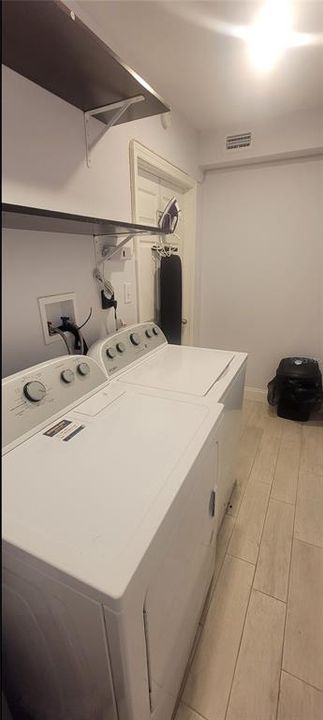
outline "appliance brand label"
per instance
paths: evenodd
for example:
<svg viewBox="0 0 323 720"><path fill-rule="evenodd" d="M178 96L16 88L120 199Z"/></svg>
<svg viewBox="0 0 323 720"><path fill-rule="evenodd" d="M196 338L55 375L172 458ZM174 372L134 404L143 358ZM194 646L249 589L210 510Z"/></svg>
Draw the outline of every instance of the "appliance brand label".
<svg viewBox="0 0 323 720"><path fill-rule="evenodd" d="M58 422L42 434L48 437L54 437L65 442L70 440L82 430L85 428L85 425L80 425L79 423L64 419Z"/></svg>

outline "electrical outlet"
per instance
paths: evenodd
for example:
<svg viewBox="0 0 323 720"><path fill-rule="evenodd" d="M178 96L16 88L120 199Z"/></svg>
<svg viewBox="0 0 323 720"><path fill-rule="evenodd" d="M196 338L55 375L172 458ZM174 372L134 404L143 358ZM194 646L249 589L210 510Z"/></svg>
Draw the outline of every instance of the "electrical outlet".
<svg viewBox="0 0 323 720"><path fill-rule="evenodd" d="M133 303L132 302L132 283L128 282L124 283L124 300L125 304Z"/></svg>
<svg viewBox="0 0 323 720"><path fill-rule="evenodd" d="M123 260L130 260L132 256L132 249L130 245L127 245L123 248L122 248L120 252L122 261Z"/></svg>
<svg viewBox="0 0 323 720"><path fill-rule="evenodd" d="M41 321L45 343L48 344L55 342L60 338L55 334L49 334L49 326L50 322L55 327L61 324L61 316L68 316L72 322L78 323L76 308L76 302L75 293L67 293L60 295L55 295L38 298Z"/></svg>

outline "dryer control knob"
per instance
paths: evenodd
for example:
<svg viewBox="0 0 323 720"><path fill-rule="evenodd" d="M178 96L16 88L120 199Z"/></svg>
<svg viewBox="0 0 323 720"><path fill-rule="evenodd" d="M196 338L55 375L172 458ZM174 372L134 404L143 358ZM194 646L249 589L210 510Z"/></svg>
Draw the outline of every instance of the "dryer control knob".
<svg viewBox="0 0 323 720"><path fill-rule="evenodd" d="M155 325L153 328L153 332L156 337L159 333L159 330Z"/></svg>
<svg viewBox="0 0 323 720"><path fill-rule="evenodd" d="M73 382L74 378L74 373L71 369L67 368L61 372L61 378L65 383L69 384Z"/></svg>
<svg viewBox="0 0 323 720"><path fill-rule="evenodd" d="M138 346L140 343L140 336L136 333L132 333L130 336L131 343L136 346Z"/></svg>
<svg viewBox="0 0 323 720"><path fill-rule="evenodd" d="M28 400L32 402L38 402L42 400L46 395L46 387L39 381L32 381L25 384L23 391Z"/></svg>
<svg viewBox="0 0 323 720"><path fill-rule="evenodd" d="M106 355L111 359L115 358L116 354L116 351L114 347L109 347L106 351Z"/></svg>
<svg viewBox="0 0 323 720"><path fill-rule="evenodd" d="M147 338L152 338L152 334L153 334L151 329L146 329L145 333Z"/></svg>
<svg viewBox="0 0 323 720"><path fill-rule="evenodd" d="M82 376L87 376L90 372L90 368L89 364L85 362L81 362L77 367L77 369L78 373Z"/></svg>
<svg viewBox="0 0 323 720"><path fill-rule="evenodd" d="M125 344L121 342L118 342L116 346L119 353L124 353L126 349Z"/></svg>

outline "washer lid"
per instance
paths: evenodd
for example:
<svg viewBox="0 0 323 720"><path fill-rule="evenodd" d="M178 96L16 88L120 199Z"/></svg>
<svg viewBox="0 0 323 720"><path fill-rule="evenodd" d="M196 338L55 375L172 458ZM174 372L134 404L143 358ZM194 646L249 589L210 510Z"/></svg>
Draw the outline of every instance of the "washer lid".
<svg viewBox="0 0 323 720"><path fill-rule="evenodd" d="M189 403L147 395L143 392L124 392L121 397L110 396L110 389L105 389L49 425L7 454L3 461L3 536L6 541L59 570L103 592L111 598L121 597L185 478L222 411L221 404L211 410L203 403Z"/></svg>
<svg viewBox="0 0 323 720"><path fill-rule="evenodd" d="M130 384L189 394L200 397L205 396L231 363L235 356L234 352L192 347L168 345L157 353L121 376L122 382Z"/></svg>

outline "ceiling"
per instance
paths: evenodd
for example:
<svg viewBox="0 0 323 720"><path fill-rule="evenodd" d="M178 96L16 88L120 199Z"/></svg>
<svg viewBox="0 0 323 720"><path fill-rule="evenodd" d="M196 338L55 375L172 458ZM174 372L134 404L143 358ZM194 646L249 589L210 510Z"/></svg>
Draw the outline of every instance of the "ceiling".
<svg viewBox="0 0 323 720"><path fill-rule="evenodd" d="M257 1L224 0L212 2L159 2L155 0L100 0L81 0L77 4L91 21L92 27L116 53L148 82L173 108L178 110L194 127L201 130L235 125L238 131L245 123L263 122L267 119L304 109L314 108L323 105L323 44L290 48L286 51L272 70L262 74L253 67L244 41L227 33L232 27L251 24L261 3ZM323 35L323 0L304 0L293 3L294 27L296 31Z"/></svg>

